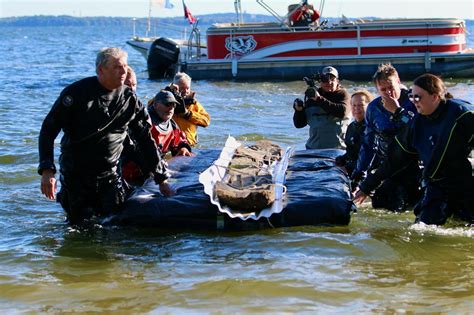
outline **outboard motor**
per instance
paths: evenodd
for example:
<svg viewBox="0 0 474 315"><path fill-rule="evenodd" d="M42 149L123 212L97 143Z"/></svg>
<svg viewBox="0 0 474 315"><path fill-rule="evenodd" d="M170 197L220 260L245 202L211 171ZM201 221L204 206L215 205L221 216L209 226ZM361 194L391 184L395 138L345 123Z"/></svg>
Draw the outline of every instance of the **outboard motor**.
<svg viewBox="0 0 474 315"><path fill-rule="evenodd" d="M178 44L170 39L161 37L155 40L152 44L148 52L147 64L149 76L150 79L157 79L169 77L173 76L175 73L175 69L179 56L180 48Z"/></svg>

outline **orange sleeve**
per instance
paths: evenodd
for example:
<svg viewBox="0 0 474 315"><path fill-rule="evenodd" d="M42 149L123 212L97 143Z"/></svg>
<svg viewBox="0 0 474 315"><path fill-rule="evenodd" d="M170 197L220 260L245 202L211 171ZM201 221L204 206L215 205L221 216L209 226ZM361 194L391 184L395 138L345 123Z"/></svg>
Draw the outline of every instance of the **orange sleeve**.
<svg viewBox="0 0 474 315"><path fill-rule="evenodd" d="M192 113L191 117L187 120L191 123L202 127L206 127L210 125L210 116L201 104L197 101L192 106L190 109Z"/></svg>

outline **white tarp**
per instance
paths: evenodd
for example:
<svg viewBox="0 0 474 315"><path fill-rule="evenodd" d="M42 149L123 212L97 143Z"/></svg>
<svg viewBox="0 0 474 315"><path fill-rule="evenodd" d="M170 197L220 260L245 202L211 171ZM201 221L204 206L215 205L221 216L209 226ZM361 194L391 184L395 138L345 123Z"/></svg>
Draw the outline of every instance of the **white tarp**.
<svg viewBox="0 0 474 315"><path fill-rule="evenodd" d="M287 170L289 159L293 151L290 147L286 148L285 152L280 160L272 164L269 171L272 176L273 182L275 185L275 200L270 207L257 212L245 212L246 209L240 209L241 211L233 210L226 206L221 205L217 197L214 192L214 187L217 182L223 179L236 149L242 144L234 138L229 136L219 157L210 167L200 174L198 181L204 185L204 191L210 198L211 203L217 206L219 211L227 215L232 218L239 218L243 220L253 219L257 220L263 217L267 218L276 213L280 213L283 209L282 199L286 190L284 186L286 170Z"/></svg>

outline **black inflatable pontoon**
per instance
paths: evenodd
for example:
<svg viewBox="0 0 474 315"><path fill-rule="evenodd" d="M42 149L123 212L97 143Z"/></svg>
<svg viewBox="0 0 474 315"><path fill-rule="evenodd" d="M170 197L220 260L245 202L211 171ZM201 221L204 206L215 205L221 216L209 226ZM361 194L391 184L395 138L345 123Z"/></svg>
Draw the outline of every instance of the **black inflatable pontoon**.
<svg viewBox="0 0 474 315"><path fill-rule="evenodd" d="M337 150L309 150L297 151L291 156L286 174L285 184L287 191L283 200L283 211L258 220L242 220L238 218L231 218L218 211L217 207L210 202L209 196L205 194L203 186L199 181L199 174L209 167L219 156L220 150L202 150L196 152L196 157L176 157L169 161L170 168L173 172L172 185L177 188L177 194L169 198L161 197L158 187L150 181L135 191L126 203L122 213L113 217L109 223L117 225L127 225L150 226L173 228L234 229L249 229L267 227L281 227L311 225L347 225L350 221L351 212L353 208L350 191L350 182L346 174L334 164L334 158L344 152Z"/></svg>

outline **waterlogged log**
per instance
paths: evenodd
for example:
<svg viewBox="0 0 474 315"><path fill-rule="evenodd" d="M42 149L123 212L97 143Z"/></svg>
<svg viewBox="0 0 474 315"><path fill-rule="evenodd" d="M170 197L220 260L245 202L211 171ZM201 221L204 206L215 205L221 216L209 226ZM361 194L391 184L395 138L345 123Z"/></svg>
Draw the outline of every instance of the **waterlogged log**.
<svg viewBox="0 0 474 315"><path fill-rule="evenodd" d="M271 184L266 184L259 186L247 188L235 188L223 182L217 182L215 188L220 203L230 208L235 211L242 212L255 212L260 211L270 206L275 201L275 185Z"/></svg>
<svg viewBox="0 0 474 315"><path fill-rule="evenodd" d="M272 182L271 168L273 163L281 159L283 152L281 147L268 141L259 141L255 144L248 147L242 147L237 148L222 181L216 183L214 190L221 204L230 207L233 211L244 212L253 212L262 210L270 206L275 201L275 186Z"/></svg>

